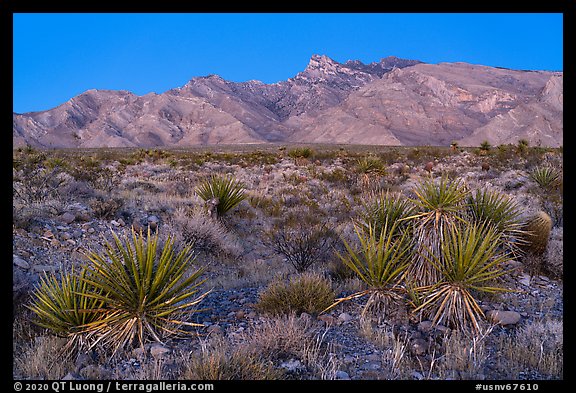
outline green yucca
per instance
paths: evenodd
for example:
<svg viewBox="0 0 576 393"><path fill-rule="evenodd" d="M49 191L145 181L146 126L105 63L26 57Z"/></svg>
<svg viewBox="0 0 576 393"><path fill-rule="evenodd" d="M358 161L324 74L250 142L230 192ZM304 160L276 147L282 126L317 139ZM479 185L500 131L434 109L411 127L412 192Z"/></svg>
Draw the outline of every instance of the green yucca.
<svg viewBox="0 0 576 393"><path fill-rule="evenodd" d="M86 345L89 341L86 332L86 326L100 318L104 304L103 300L91 296L97 294L97 290L84 281L86 273L84 269L78 276L72 268L71 273L61 273L59 278L53 274L43 276L34 291L31 304L27 306L35 315L34 323L49 330L59 336L65 337L69 340L63 349L73 351Z"/></svg>
<svg viewBox="0 0 576 393"><path fill-rule="evenodd" d="M467 188L461 181L451 180L443 176L437 184L433 179L426 179L413 190L417 197L411 200L416 206L417 213L405 219L414 220L414 235L416 242L417 257L405 274L417 285L430 285L438 281L438 273L423 256L429 253L439 255L446 228L453 228L459 223L466 223L465 215L466 201L469 192Z"/></svg>
<svg viewBox="0 0 576 393"><path fill-rule="evenodd" d="M440 280L436 283L427 287L421 287L420 291L424 291L424 298L422 304L414 310L432 318L433 323L447 325L457 329L480 331L479 321L484 315L473 295L474 292L496 293L508 290L497 285L496 280L508 272L501 268L503 264L511 259L511 254L500 247L502 234L492 226L483 223L479 224L474 223L465 226L451 227L446 227L440 255L430 253L422 255L440 273Z"/></svg>
<svg viewBox="0 0 576 393"><path fill-rule="evenodd" d="M551 166L547 165L537 166L529 172L529 177L541 187L546 190L552 190L560 186L561 180L561 175L559 171Z"/></svg>
<svg viewBox="0 0 576 393"><path fill-rule="evenodd" d="M87 255L91 263L86 269L87 273L83 281L98 290L92 297L105 303L105 314L97 320L87 324L88 329L106 344L112 346L115 353L118 349L132 345L136 342L142 345L150 338L161 343L163 337L183 332L180 326L199 326L186 321L187 317L208 293L197 296L198 288L204 281L198 281L203 269L192 270L193 254L189 244L178 253L174 252L174 240L169 236L158 256L157 252L158 232L153 237L148 229L147 237L132 230L132 239L125 237L123 243L113 231L114 243L106 241L103 254L91 252Z"/></svg>
<svg viewBox="0 0 576 393"><path fill-rule="evenodd" d="M523 223L520 216L521 212L520 208L516 202L506 195L493 190L485 189L478 189L475 193L471 193L467 199L467 211L471 222L479 224L483 222L487 222L495 227L495 229L501 233L501 238L502 244L516 256L521 255L522 251L520 247L524 242L525 231L522 229Z"/></svg>
<svg viewBox="0 0 576 393"><path fill-rule="evenodd" d="M385 168L381 160L374 156L366 156L361 158L357 162L357 171L362 174L372 174L385 175Z"/></svg>
<svg viewBox="0 0 576 393"><path fill-rule="evenodd" d="M393 195L392 194L380 192L363 205L363 210L358 225L366 231L371 228L376 236L378 236L387 222L396 223L395 229L400 233L400 231L411 229L411 222L407 219L415 213L415 208L411 201L404 198L399 194Z"/></svg>
<svg viewBox="0 0 576 393"><path fill-rule="evenodd" d="M347 297L338 299L328 309L333 307L341 302L367 295L371 295L365 307L364 312L372 307L385 314L389 312L389 308L399 301L402 290L399 283L404 272L412 261L413 249L412 239L405 230L399 236L396 227L397 223L386 221L379 233L375 233L373 227L370 223L367 229L355 224L355 231L361 246L357 252L346 240L342 240L347 251L344 255L338 254L343 263L350 269L368 286L367 290L358 292Z"/></svg>
<svg viewBox="0 0 576 393"><path fill-rule="evenodd" d="M216 200L216 208L217 216L221 217L248 197L245 193L244 185L230 176L213 176L199 185L196 189L196 193L206 202L212 200Z"/></svg>

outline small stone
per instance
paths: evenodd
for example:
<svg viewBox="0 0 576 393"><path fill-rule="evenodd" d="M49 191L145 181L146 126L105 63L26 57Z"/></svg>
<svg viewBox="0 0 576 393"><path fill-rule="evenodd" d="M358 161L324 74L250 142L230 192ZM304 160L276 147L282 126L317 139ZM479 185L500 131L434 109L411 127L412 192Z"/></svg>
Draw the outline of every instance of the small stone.
<svg viewBox="0 0 576 393"><path fill-rule="evenodd" d="M51 230L47 230L43 233L43 237L49 238L53 238L54 236L53 232Z"/></svg>
<svg viewBox="0 0 576 393"><path fill-rule="evenodd" d="M82 377L76 374L70 373L66 374L62 379L63 380L78 380L82 378Z"/></svg>
<svg viewBox="0 0 576 393"><path fill-rule="evenodd" d="M59 217L60 221L64 222L65 224L69 224L73 222L76 218L76 217L73 213L69 212L66 212Z"/></svg>
<svg viewBox="0 0 576 393"><path fill-rule="evenodd" d="M213 324L209 326L208 326L206 330L208 334L216 334L214 335L222 334L223 332L223 330L221 326L217 324Z"/></svg>
<svg viewBox="0 0 576 393"><path fill-rule="evenodd" d="M71 234L67 232L63 232L61 235L61 239L64 240L68 240L72 238L72 235Z"/></svg>
<svg viewBox="0 0 576 393"><path fill-rule="evenodd" d="M422 339L415 339L411 344L410 348L413 354L418 356L422 356L426 354L428 345L426 341Z"/></svg>
<svg viewBox="0 0 576 393"><path fill-rule="evenodd" d="M162 345L158 344L155 344L150 347L150 355L156 359L158 359L167 356L171 351L170 349Z"/></svg>
<svg viewBox="0 0 576 393"><path fill-rule="evenodd" d="M291 359L288 361L284 362L280 364L280 367L285 369L287 372L292 373L300 371L305 370L305 366L302 364L300 360L295 359Z"/></svg>
<svg viewBox="0 0 576 393"><path fill-rule="evenodd" d="M318 319L322 321L328 325L332 325L336 324L337 320L336 318L330 315L326 314L321 314L323 315L318 316Z"/></svg>
<svg viewBox="0 0 576 393"><path fill-rule="evenodd" d="M46 272L55 272L59 269L58 268L57 266L45 265L34 265L31 270L33 272L41 273Z"/></svg>
<svg viewBox="0 0 576 393"><path fill-rule="evenodd" d="M86 231L91 234L95 232L95 229L91 227Z"/></svg>
<svg viewBox="0 0 576 393"><path fill-rule="evenodd" d="M159 218L157 216L153 215L147 218L148 225L149 225L152 230L156 229L159 222Z"/></svg>
<svg viewBox="0 0 576 393"><path fill-rule="evenodd" d="M335 379L338 380L350 380L350 377L348 373L344 371L340 370L337 370L335 374Z"/></svg>
<svg viewBox="0 0 576 393"><path fill-rule="evenodd" d="M412 375L413 378L417 380L421 380L424 379L424 375L421 373L417 371L413 371L411 375Z"/></svg>
<svg viewBox="0 0 576 393"><path fill-rule="evenodd" d="M353 318L349 313L343 312L338 316L338 320L342 322L342 323L346 323L352 320Z"/></svg>
<svg viewBox="0 0 576 393"><path fill-rule="evenodd" d="M19 267L24 269L28 269L30 268L30 264L26 261L20 257L16 255L13 255L13 264Z"/></svg>
<svg viewBox="0 0 576 393"><path fill-rule="evenodd" d="M366 370L379 370L382 366L380 361L368 361L361 366L361 369Z"/></svg>
<svg viewBox="0 0 576 393"><path fill-rule="evenodd" d="M67 239L66 241L67 243L72 245L76 245L76 241L72 239Z"/></svg>
<svg viewBox="0 0 576 393"><path fill-rule="evenodd" d="M420 322L417 327L418 330L425 333L430 331L432 328L432 321L426 320L421 322Z"/></svg>
<svg viewBox="0 0 576 393"><path fill-rule="evenodd" d="M517 324L521 320L521 316L518 312L512 311L494 310L490 310L486 315L489 320L497 324L504 326Z"/></svg>
<svg viewBox="0 0 576 393"><path fill-rule="evenodd" d="M518 277L518 282L526 286L530 286L531 280L530 274L524 273Z"/></svg>
<svg viewBox="0 0 576 393"><path fill-rule="evenodd" d="M100 366L96 365L89 365L80 370L79 374L83 377L89 380L97 380L108 379L111 375L109 371Z"/></svg>
<svg viewBox="0 0 576 393"><path fill-rule="evenodd" d="M126 225L125 221L121 218L119 219L117 220L119 221L117 221L120 226L123 227Z"/></svg>
<svg viewBox="0 0 576 393"><path fill-rule="evenodd" d="M112 225L116 227L119 227L120 225L120 223L118 221L114 220L113 220L109 223Z"/></svg>
<svg viewBox="0 0 576 393"><path fill-rule="evenodd" d="M248 313L246 317L250 319L252 319L256 318L257 314L255 311L252 311Z"/></svg>
<svg viewBox="0 0 576 393"><path fill-rule="evenodd" d="M85 222L90 220L90 214L86 211L80 211L76 213L76 221L80 221Z"/></svg>
<svg viewBox="0 0 576 393"><path fill-rule="evenodd" d="M144 231L144 227L139 220L135 218L132 223L132 226L135 231L138 232Z"/></svg>
<svg viewBox="0 0 576 393"><path fill-rule="evenodd" d="M239 319L245 318L245 311L242 310L237 310L239 311L236 311L235 316L238 320Z"/></svg>

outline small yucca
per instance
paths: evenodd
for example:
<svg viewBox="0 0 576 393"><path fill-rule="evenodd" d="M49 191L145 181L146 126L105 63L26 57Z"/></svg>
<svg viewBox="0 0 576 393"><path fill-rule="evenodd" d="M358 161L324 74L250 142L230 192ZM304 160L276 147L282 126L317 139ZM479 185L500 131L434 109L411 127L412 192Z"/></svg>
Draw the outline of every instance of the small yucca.
<svg viewBox="0 0 576 393"><path fill-rule="evenodd" d="M427 287L418 288L424 293L423 303L413 311L421 312L426 316L432 318L433 323L447 325L457 329L480 331L480 321L484 314L473 295L476 292L495 293L509 290L497 285L496 280L508 272L503 269L502 265L511 259L511 254L501 249L501 233L492 226L484 224L471 224L465 226L444 228L444 240L441 246L440 255L429 253L422 256L439 272L440 280L436 283Z"/></svg>
<svg viewBox="0 0 576 393"><path fill-rule="evenodd" d="M345 255L337 254L343 263L351 270L367 285L368 289L337 300L328 309L344 301L368 295L370 295L363 312L363 316L370 310L375 310L383 318L387 316L393 307L397 307L404 291L400 284L401 277L412 261L413 251L412 239L406 231L397 232L397 223L386 221L379 233L375 233L373 227L370 223L367 229L355 224L355 229L360 245L359 249L355 250L347 241L343 240L346 251Z"/></svg>
<svg viewBox="0 0 576 393"><path fill-rule="evenodd" d="M478 224L486 222L494 226L496 230L500 232L502 244L516 256L522 255L521 246L524 242L525 231L522 229L521 210L518 204L512 199L506 195L493 190L485 189L478 189L475 193L471 193L467 199L467 211L470 222Z"/></svg>
<svg viewBox="0 0 576 393"><path fill-rule="evenodd" d="M469 192L465 184L458 180L453 181L443 176L437 184L433 179L428 179L419 184L414 190L416 198L410 200L416 205L416 214L406 218L414 221L414 235L416 242L417 257L406 273L407 277L417 285L431 285L439 280L438 272L430 264L425 256L426 254L441 255L440 251L446 229L453 228L459 223L466 223L465 215L466 201Z"/></svg>
<svg viewBox="0 0 576 393"><path fill-rule="evenodd" d="M204 281L198 281L204 269L194 269L192 265L194 258L189 244L176 254L172 238L168 237L159 255L157 253L158 233L152 236L149 229L146 237L132 230L132 240L126 236L123 241L113 232L114 243L105 242L104 253L89 252L90 265L86 269L87 273L82 282L95 288L96 292L89 297L105 303L105 313L98 319L87 324L88 329L106 344L112 345L115 353L118 349L138 343L142 345L149 339L161 342L164 337L184 332L180 326L200 326L197 324L188 322L187 318L208 292L198 296L199 287Z"/></svg>
<svg viewBox="0 0 576 393"><path fill-rule="evenodd" d="M243 183L235 179L231 176L216 176L216 175L201 183L196 189L196 193L206 202L211 201L215 201L216 205L216 212L218 217L221 217L235 207L247 197Z"/></svg>
<svg viewBox="0 0 576 393"><path fill-rule="evenodd" d="M84 269L78 276L73 269L68 273L61 273L59 278L53 274L43 276L34 291L31 304L27 306L35 315L34 323L49 330L56 335L67 338L68 342L63 349L69 354L87 345L90 340L85 330L87 325L99 319L103 310L104 301L91 296L99 292L84 280L86 273Z"/></svg>
<svg viewBox="0 0 576 393"><path fill-rule="evenodd" d="M549 191L555 189L559 187L561 183L561 175L559 171L551 166L547 165L538 166L531 170L529 173L530 178L545 190Z"/></svg>
<svg viewBox="0 0 576 393"><path fill-rule="evenodd" d="M373 233L378 236L387 222L396 224L395 228L399 234L403 230L411 230L411 221L407 220L415 213L415 208L412 202L404 198L399 194L395 195L381 192L373 196L368 202L363 205L363 209L358 224L364 231L369 232L369 228L372 228Z"/></svg>

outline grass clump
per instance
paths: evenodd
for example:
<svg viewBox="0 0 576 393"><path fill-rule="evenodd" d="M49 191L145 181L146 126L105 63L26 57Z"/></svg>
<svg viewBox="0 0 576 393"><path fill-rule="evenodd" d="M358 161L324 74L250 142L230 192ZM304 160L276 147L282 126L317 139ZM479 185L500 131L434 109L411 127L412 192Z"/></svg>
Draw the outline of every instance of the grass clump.
<svg viewBox="0 0 576 393"><path fill-rule="evenodd" d="M310 314L318 314L334 302L335 294L330 282L322 276L316 273L311 272L291 277L288 281L284 280L277 280L271 283L261 294L257 306L261 311L274 315L278 315L294 313L298 315L304 312Z"/></svg>

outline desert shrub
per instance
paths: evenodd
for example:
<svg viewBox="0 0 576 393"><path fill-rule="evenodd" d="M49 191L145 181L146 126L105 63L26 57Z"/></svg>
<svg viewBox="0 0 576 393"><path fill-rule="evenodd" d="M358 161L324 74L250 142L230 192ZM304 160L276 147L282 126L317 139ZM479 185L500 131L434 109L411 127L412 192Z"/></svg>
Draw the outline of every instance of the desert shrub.
<svg viewBox="0 0 576 393"><path fill-rule="evenodd" d="M335 243L335 231L325 223L311 223L301 220L296 223L289 223L283 220L267 233L267 244L278 254L284 256L286 260L292 265L297 272L304 272L317 263L324 261L330 257L332 248Z"/></svg>
<svg viewBox="0 0 576 393"><path fill-rule="evenodd" d="M507 379L518 379L521 372L537 372L540 379L563 379L563 371L564 348L563 341L563 325L562 321L546 319L525 325L516 330L512 335L501 340L497 353L501 354L501 368L507 372Z"/></svg>
<svg viewBox="0 0 576 393"><path fill-rule="evenodd" d="M257 308L264 312L274 315L295 313L298 314L305 312L309 314L318 314L333 303L335 295L330 283L327 279L316 273L304 273L304 274L293 276L287 281L278 279L274 281L261 293L257 304Z"/></svg>
<svg viewBox="0 0 576 393"><path fill-rule="evenodd" d="M307 147L303 147L299 148L296 148L292 149L288 152L288 156L295 159L300 158L310 158L314 155L314 151L311 148Z"/></svg>
<svg viewBox="0 0 576 393"><path fill-rule="evenodd" d="M216 176L216 175L201 183L196 189L196 192L204 202L214 201L217 217L221 217L240 203L247 198L244 186L242 183L230 176Z"/></svg>
<svg viewBox="0 0 576 393"><path fill-rule="evenodd" d="M138 342L142 347L147 340L161 341L165 337L185 332L180 326L198 326L187 321L196 306L207 293L198 296L199 286L205 281L198 281L204 269L191 269L194 259L190 246L185 246L177 255L174 251L174 242L169 238L160 252L157 252L158 232L153 237L148 230L147 237L132 230L132 240L126 236L123 241L113 232L114 242L105 241L103 253L90 252L88 256L90 263L86 268L86 277L82 280L95 289L94 299L104 302L105 306L101 317L88 325L90 333L96 335L100 343L116 352L121 348L126 348Z"/></svg>
<svg viewBox="0 0 576 393"><path fill-rule="evenodd" d="M182 376L185 379L190 380L273 380L282 379L283 373L275 368L272 362L243 347L233 347L229 344L220 344L214 348L202 347L201 355L191 357Z"/></svg>
<svg viewBox="0 0 576 393"><path fill-rule="evenodd" d="M430 317L433 323L446 325L459 330L477 332L481 330L480 321L484 315L474 297L474 293L496 293L508 290L498 285L497 279L508 272L502 266L511 259L511 254L501 249L501 233L493 227L484 223L443 227L444 234L439 254L431 253L422 256L439 272L439 280L431 286L421 288L426 293L423 302L414 312L420 312L426 317Z"/></svg>
<svg viewBox="0 0 576 393"><path fill-rule="evenodd" d="M97 195L96 197L89 199L88 203L93 213L96 218L104 219L108 219L112 218L117 214L118 210L122 207L124 203L123 199L116 197L112 197L112 198L101 195Z"/></svg>
<svg viewBox="0 0 576 393"><path fill-rule="evenodd" d="M13 198L27 204L42 202L48 199L57 197L59 187L66 181L63 177L59 176L62 172L60 167L56 166L52 168L42 167L43 155L38 157L29 157L19 164L17 169L13 171Z"/></svg>
<svg viewBox="0 0 576 393"><path fill-rule="evenodd" d="M226 228L223 224L216 220L212 220L204 213L196 210L188 211L178 208L172 217L172 228L179 238L185 243L190 244L195 252L218 257L223 256L235 258L243 251L237 240Z"/></svg>

